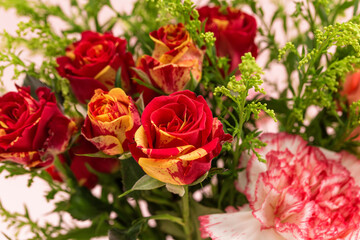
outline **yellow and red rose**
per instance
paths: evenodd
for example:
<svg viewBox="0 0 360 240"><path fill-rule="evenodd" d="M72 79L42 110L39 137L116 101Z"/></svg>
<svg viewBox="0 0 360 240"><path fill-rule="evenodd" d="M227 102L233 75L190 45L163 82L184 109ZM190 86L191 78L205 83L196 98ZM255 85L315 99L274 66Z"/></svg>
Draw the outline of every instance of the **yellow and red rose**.
<svg viewBox="0 0 360 240"><path fill-rule="evenodd" d="M204 6L204 7L197 9L199 14L199 20L203 22L206 21L205 30L208 31L213 32L216 39L215 44L218 56L223 57L229 57L230 61L230 71L236 70L241 61L241 57L246 53L250 51L253 57L257 57L257 47L254 41L257 30L257 26L255 18L237 9L231 8L227 8L224 12L220 11L220 7L212 7Z"/></svg>
<svg viewBox="0 0 360 240"><path fill-rule="evenodd" d="M130 67L135 66L133 59L132 54L126 51L127 41L121 38L115 37L110 33L101 34L96 32L86 31L81 34L81 40L70 45L66 50L66 56L63 56L56 59L59 66L57 69L61 76L68 79L72 88L74 94L81 103L84 103L91 98L94 93L94 90L99 88L106 91L114 87L116 75L119 68L121 68L121 86L128 93L131 89L131 81L132 71Z"/></svg>
<svg viewBox="0 0 360 240"><path fill-rule="evenodd" d="M55 155L59 154L65 150L72 135L76 128L75 123L68 118L64 116L57 106L55 95L49 89L44 87L38 88L36 92L39 100L35 100L30 94L30 88L22 87L17 87L18 92L8 92L0 98L0 161L10 161L25 165L29 167L43 167L49 165L53 160Z"/></svg>
<svg viewBox="0 0 360 240"><path fill-rule="evenodd" d="M161 90L167 94L173 93L177 91L183 90L191 79L191 74L198 83L200 81L202 72L203 51L196 47L188 32L182 23L175 25L170 24L150 33L150 37L155 43L155 47L152 56L146 55L139 59L137 67L147 73L153 86ZM144 87L140 86L140 91L144 91ZM152 94L148 94L150 99Z"/></svg>
<svg viewBox="0 0 360 240"><path fill-rule="evenodd" d="M153 99L145 108L141 118L141 125L135 134L135 143L130 145L130 149L133 156L145 172L150 176L163 182L178 185L184 185L192 183L207 172L211 166L211 160L219 154L224 141L231 141L232 137L228 134L224 133L222 124L217 118L213 118L211 111L205 100L202 96L197 96L192 92L187 90L175 93L168 96L161 96Z"/></svg>
<svg viewBox="0 0 360 240"><path fill-rule="evenodd" d="M88 113L82 131L82 135L100 150L109 155L123 154L122 153L128 150L128 145L140 123L140 117L136 107L131 98L132 97L127 96L123 90L119 88L114 88L107 92L100 89L95 90L95 94L91 99L88 105Z"/></svg>

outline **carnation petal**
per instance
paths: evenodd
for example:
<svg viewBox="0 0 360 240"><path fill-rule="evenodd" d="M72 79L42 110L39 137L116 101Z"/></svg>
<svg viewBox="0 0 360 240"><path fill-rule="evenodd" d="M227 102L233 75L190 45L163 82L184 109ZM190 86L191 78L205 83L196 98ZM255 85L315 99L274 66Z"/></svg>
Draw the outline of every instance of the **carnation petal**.
<svg viewBox="0 0 360 240"><path fill-rule="evenodd" d="M261 225L259 221L253 216L251 211L241 211L233 213L216 214L201 216L199 217L200 225L200 230L203 236L209 235L213 240L257 240L261 239L282 240L286 240L272 229L261 229Z"/></svg>

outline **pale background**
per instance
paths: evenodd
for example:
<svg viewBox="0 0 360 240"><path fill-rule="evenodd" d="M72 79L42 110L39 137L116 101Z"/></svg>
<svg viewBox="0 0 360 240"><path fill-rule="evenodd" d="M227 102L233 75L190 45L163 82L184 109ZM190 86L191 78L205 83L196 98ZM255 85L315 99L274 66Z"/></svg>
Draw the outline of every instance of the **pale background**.
<svg viewBox="0 0 360 240"><path fill-rule="evenodd" d="M0 174L0 200L5 208L12 212L24 212L24 204L28 207L30 215L33 220L37 221L41 224L47 221L57 221L56 217L49 214L54 206L45 200L44 195L48 188L46 183L38 179L32 184L31 188L27 188L27 177L16 177L5 180L5 174ZM16 16L15 11L13 10L6 11L0 7L0 32L7 30L10 34L14 34L17 28L17 24L21 21L27 21L27 18ZM294 10L295 5L292 1L280 0L264 0L259 1L263 6L264 11L268 22L276 8L274 4L281 2L286 4L286 10L291 14ZM280 83L284 81L285 73L283 67L278 64L274 63L266 74L267 78L276 83ZM131 11L134 0L111 0L117 11ZM276 40L285 45L287 37L292 36L291 23L288 23L290 31L287 34L282 32L281 22L275 23L278 27L279 31L275 28L277 32ZM21 79L15 81L11 80L12 76L10 68L1 80L5 83L6 89L10 91L15 89L14 82L21 84ZM8 229L6 224L0 216L0 240L5 239L1 233L3 232L12 237L15 229ZM68 1L62 0L48 0L48 2L61 5L65 12L69 9ZM41 61L41 56L28 56L26 51L23 56L28 60L37 62ZM267 57L267 51L256 59L259 65L263 65ZM32 235L27 232L22 232L17 239L26 239ZM123 31L119 25L113 31L115 35L120 35ZM274 131L274 125L264 126L265 130ZM105 18L109 13L106 9L101 13ZM62 26L61 23L54 23L59 30ZM201 5L208 1L202 0L196 2ZM79 222L78 225L84 225L89 224L88 222ZM250 9L241 9L244 11L251 14ZM268 94L275 94L269 87ZM96 193L99 189L95 187L94 192ZM308 28L305 24L303 27Z"/></svg>

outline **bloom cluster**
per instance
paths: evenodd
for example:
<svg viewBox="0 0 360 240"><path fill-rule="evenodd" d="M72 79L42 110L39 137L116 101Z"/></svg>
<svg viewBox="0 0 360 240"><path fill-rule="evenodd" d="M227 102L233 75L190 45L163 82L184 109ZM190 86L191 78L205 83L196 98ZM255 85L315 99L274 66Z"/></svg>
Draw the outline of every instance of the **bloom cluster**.
<svg viewBox="0 0 360 240"><path fill-rule="evenodd" d="M355 240L360 238L360 162L359 158L360 90L360 18L356 16L358 1L354 0L346 3L315 0L307 3L297 2L291 14L280 3L271 17L257 1L210 1L201 7L188 0L137 0L130 14L119 12L110 1L71 1L72 14L66 15L60 6L42 2L24 1L24 5L4 0L3 7L16 9L19 14L30 16L31 22L20 23L16 36L4 32L3 38L7 43L0 57L0 77L8 66L13 66L15 78L25 75L23 84L14 85L17 91L4 93L0 98L0 173L6 171L9 177L24 175L29 178L29 186L38 178L45 180L51 190L44 196L55 205L53 213L59 215L59 223L38 224L27 214L11 213L0 204L0 216L18 228L17 236L24 226L31 226L32 239L87 239L106 235L111 239L197 239L208 238L225 240L290 239L342 239ZM40 65L23 59L17 48L18 44L45 57ZM89 220L90 226L82 227L64 222L62 216L68 212L75 221ZM54 29L49 16L59 18L67 24L60 32ZM352 7L354 13L352 19L337 21ZM101 20L101 11L113 11L105 22ZM120 22L123 26L123 36L114 35ZM291 42L285 43L278 40L281 32ZM288 33L288 26L293 26L297 36ZM94 189L97 185L100 189L100 194Z"/></svg>

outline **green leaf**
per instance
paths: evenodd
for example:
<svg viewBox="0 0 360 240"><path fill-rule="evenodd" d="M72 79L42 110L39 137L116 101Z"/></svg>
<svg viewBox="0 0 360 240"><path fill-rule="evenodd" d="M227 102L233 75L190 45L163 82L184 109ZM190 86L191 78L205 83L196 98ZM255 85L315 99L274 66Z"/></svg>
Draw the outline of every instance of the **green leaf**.
<svg viewBox="0 0 360 240"><path fill-rule="evenodd" d="M109 238L109 240L137 240L137 236L138 236L141 230L141 229L146 222L144 219L141 219L141 221L138 221L133 224L128 230L112 229L110 229L108 234Z"/></svg>
<svg viewBox="0 0 360 240"><path fill-rule="evenodd" d="M359 0L355 0L354 3L353 16L356 16L357 14L357 12L359 4Z"/></svg>
<svg viewBox="0 0 360 240"><path fill-rule="evenodd" d="M204 181L207 177L209 173L210 172L207 172L199 178L197 180L190 184L188 185L191 186L196 185Z"/></svg>
<svg viewBox="0 0 360 240"><path fill-rule="evenodd" d="M177 194L181 197L183 197L185 193L185 191L184 186L171 184L169 183L166 184L166 189L170 192L176 194Z"/></svg>
<svg viewBox="0 0 360 240"><path fill-rule="evenodd" d="M159 188L165 185L166 184L162 182L149 176L150 175L145 175L139 179L130 190L127 191L120 195L119 198L123 197L128 194L136 190L150 190L154 189Z"/></svg>
<svg viewBox="0 0 360 240"><path fill-rule="evenodd" d="M121 160L121 167L122 181L124 188L125 191L130 190L137 181L145 174L144 172L139 165L133 158L131 158L127 159ZM136 192L131 195L136 198Z"/></svg>
<svg viewBox="0 0 360 240"><path fill-rule="evenodd" d="M161 95L169 95L165 93L159 89L156 88L152 85L142 81L142 80L135 78L132 79L134 80L140 85L145 86L145 87L150 89L156 92Z"/></svg>
<svg viewBox="0 0 360 240"><path fill-rule="evenodd" d="M200 229L200 223L199 225L198 217L203 215L214 214L223 213L222 211L216 208L213 208L204 206L197 202L192 199L190 199L190 212L191 222L193 223L192 227L194 230L192 236L192 239L200 240L202 239L199 232L194 229Z"/></svg>
<svg viewBox="0 0 360 240"><path fill-rule="evenodd" d="M150 84L151 84L151 81L147 74L143 71L137 68L133 67L131 68L140 78L140 79L144 81L145 83Z"/></svg>
<svg viewBox="0 0 360 240"><path fill-rule="evenodd" d="M102 228L100 230L97 225L93 225L87 228L75 228L70 230L66 233L62 235L59 235L53 238L50 239L55 240L60 240L79 239L90 239L94 237L106 236L109 226L108 224L104 224L100 227Z"/></svg>
<svg viewBox="0 0 360 240"><path fill-rule="evenodd" d="M135 105L136 105L140 115L141 115L145 107L143 96L143 93L141 93L139 97L135 103Z"/></svg>
<svg viewBox="0 0 360 240"><path fill-rule="evenodd" d="M184 225L184 223L182 219L178 217L173 216L169 214L158 214L160 215L155 215L148 217L142 219L150 220L148 219L161 220L165 220L173 222L178 224L182 226Z"/></svg>
<svg viewBox="0 0 360 240"><path fill-rule="evenodd" d="M122 87L121 82L121 72L122 70L120 66L116 73L115 82L115 88L120 88Z"/></svg>
<svg viewBox="0 0 360 240"><path fill-rule="evenodd" d="M110 229L108 233L109 240L126 240L126 237L124 231L122 230L117 229L113 228L114 229Z"/></svg>
<svg viewBox="0 0 360 240"><path fill-rule="evenodd" d="M99 198L94 197L88 189L84 187L79 187L75 193L71 195L71 197L69 202L69 206L67 210L72 216L73 217L79 220L83 220L92 219L97 216L105 212L109 212L111 211L111 207L107 204L98 199Z"/></svg>
<svg viewBox="0 0 360 240"><path fill-rule="evenodd" d="M186 85L184 89L187 89L191 91L195 91L196 87L197 87L199 82L197 81L196 80L193 76L192 72L190 72L190 77L191 77L189 81Z"/></svg>
<svg viewBox="0 0 360 240"><path fill-rule="evenodd" d="M134 190L149 190L161 187L165 185L166 184L162 182L154 178L153 178L148 175L145 175L137 181L132 188Z"/></svg>
<svg viewBox="0 0 360 240"><path fill-rule="evenodd" d="M34 77L27 74L26 75L23 84L23 86L28 87L30 87L31 92L31 96L35 99L37 99L36 90L37 89L40 87L49 87L44 83L42 82L38 79Z"/></svg>
<svg viewBox="0 0 360 240"><path fill-rule="evenodd" d="M131 158L132 156L131 152L126 152L122 154L118 157L118 159L123 160Z"/></svg>
<svg viewBox="0 0 360 240"><path fill-rule="evenodd" d="M161 231L167 234L169 234L177 239L185 239L185 236L183 227L179 226L180 225L173 223L175 222L167 221L162 221L160 222L159 223L159 227Z"/></svg>
<svg viewBox="0 0 360 240"><path fill-rule="evenodd" d="M85 154L75 154L78 156L92 157L99 158L117 158L117 156L108 155L101 151L98 151L100 152Z"/></svg>
<svg viewBox="0 0 360 240"><path fill-rule="evenodd" d="M70 188L75 189L79 187L77 180L72 171L68 165L61 163L58 157L56 157L54 163L55 166L58 171L65 176L65 180L67 184Z"/></svg>

